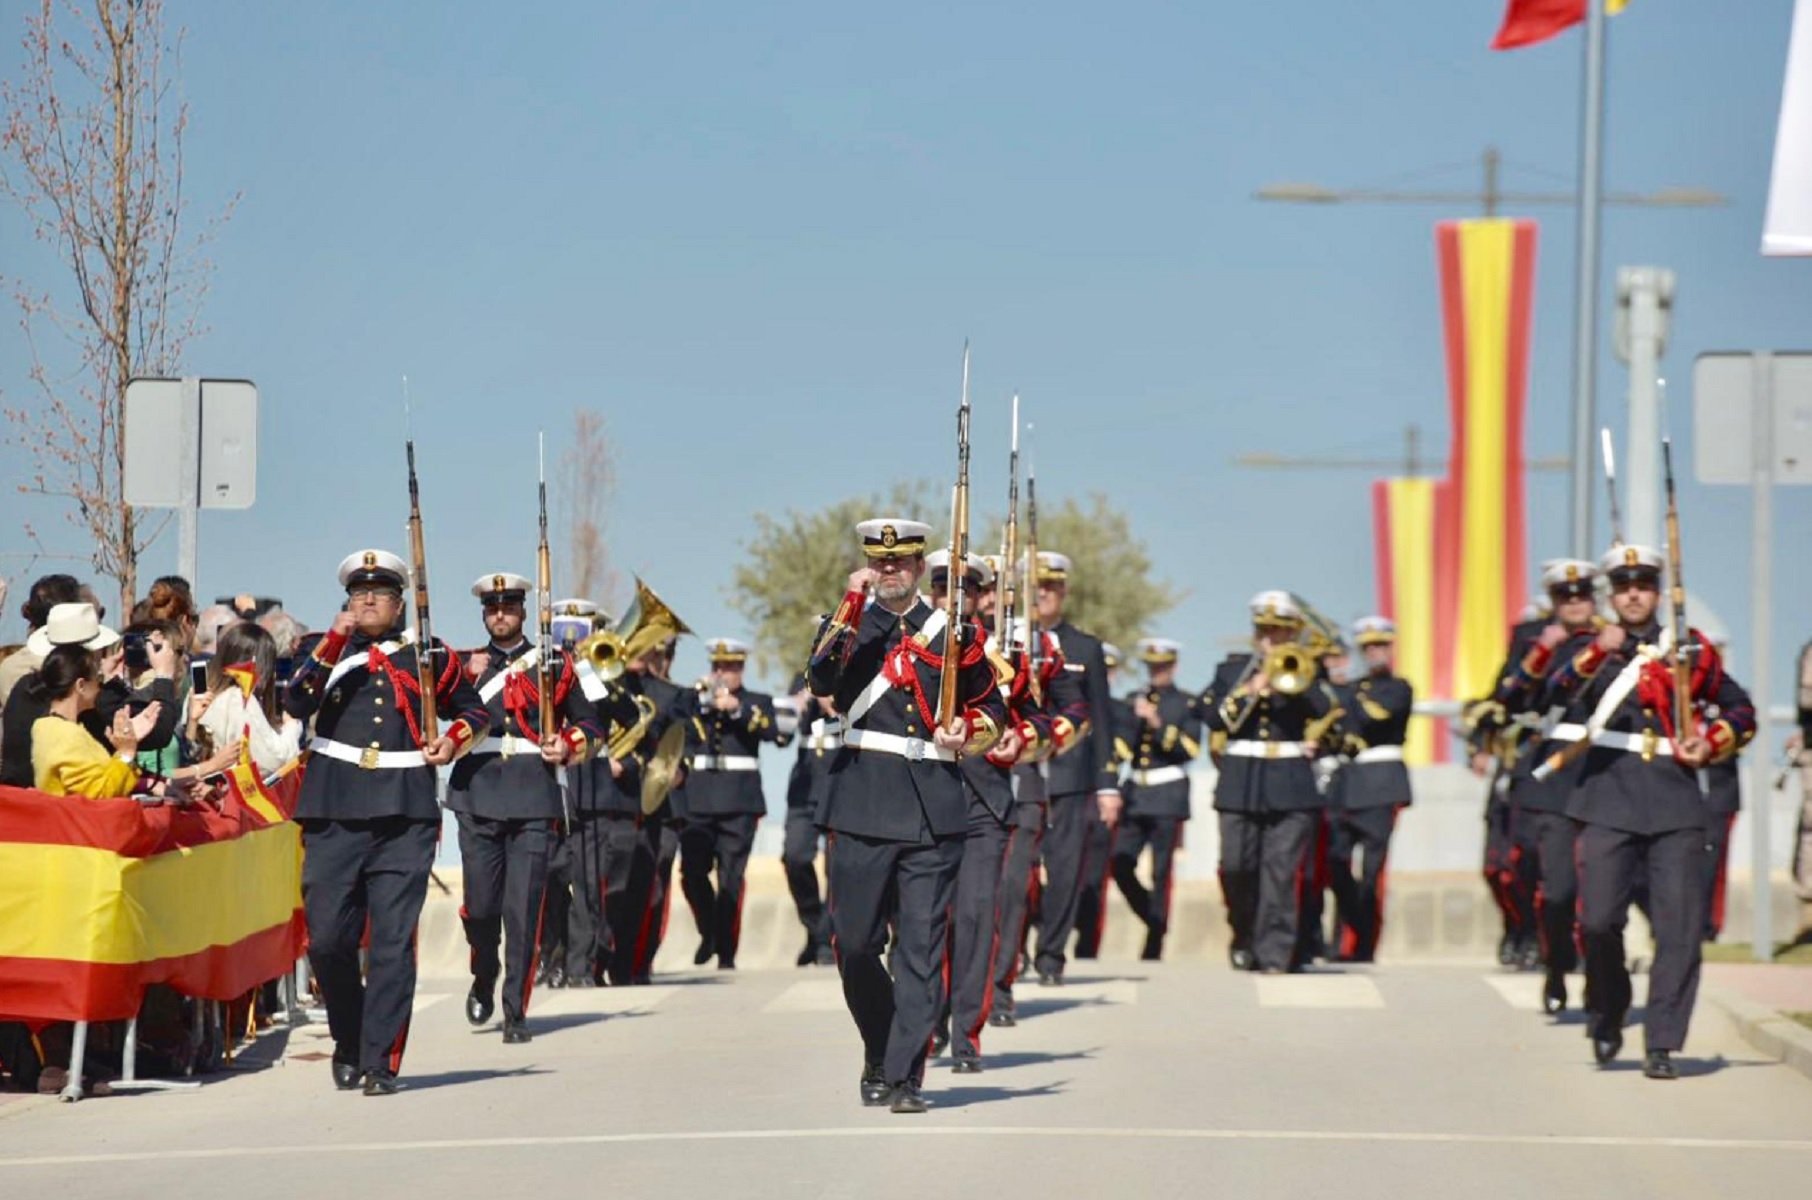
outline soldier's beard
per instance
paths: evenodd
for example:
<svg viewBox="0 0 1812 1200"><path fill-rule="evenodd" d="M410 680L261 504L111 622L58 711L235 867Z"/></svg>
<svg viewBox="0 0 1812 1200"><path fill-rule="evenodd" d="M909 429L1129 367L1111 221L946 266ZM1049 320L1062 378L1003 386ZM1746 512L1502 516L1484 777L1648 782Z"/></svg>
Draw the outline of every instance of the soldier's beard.
<svg viewBox="0 0 1812 1200"><path fill-rule="evenodd" d="M884 603L899 603L913 594L916 583L915 579L907 574L882 576L876 583L876 597Z"/></svg>

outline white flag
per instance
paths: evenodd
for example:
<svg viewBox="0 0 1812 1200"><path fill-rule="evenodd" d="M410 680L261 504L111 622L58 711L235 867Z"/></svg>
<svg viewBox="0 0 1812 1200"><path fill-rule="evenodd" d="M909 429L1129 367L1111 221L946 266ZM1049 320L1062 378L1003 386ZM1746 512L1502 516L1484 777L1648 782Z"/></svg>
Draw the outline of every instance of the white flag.
<svg viewBox="0 0 1812 1200"><path fill-rule="evenodd" d="M1764 256L1812 255L1812 0L1796 0L1762 245Z"/></svg>

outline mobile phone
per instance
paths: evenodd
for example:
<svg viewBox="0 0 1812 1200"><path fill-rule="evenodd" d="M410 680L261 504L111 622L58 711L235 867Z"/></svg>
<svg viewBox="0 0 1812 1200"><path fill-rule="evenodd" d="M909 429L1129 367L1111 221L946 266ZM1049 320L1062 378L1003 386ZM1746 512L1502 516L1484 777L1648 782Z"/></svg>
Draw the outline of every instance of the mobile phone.
<svg viewBox="0 0 1812 1200"><path fill-rule="evenodd" d="M207 667L206 662L192 662L189 667L192 693L204 693L208 690Z"/></svg>

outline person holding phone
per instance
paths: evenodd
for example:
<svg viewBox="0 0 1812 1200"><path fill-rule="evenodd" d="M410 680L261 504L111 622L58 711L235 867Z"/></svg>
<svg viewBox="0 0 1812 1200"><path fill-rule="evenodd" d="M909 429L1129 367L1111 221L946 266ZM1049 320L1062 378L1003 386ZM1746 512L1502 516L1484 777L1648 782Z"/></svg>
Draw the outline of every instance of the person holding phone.
<svg viewBox="0 0 1812 1200"><path fill-rule="evenodd" d="M217 747L244 740L260 776L269 776L299 756L303 724L282 710L277 698L276 643L271 634L252 622L241 622L221 631L218 653L206 663L191 663L191 693L187 739L205 754Z"/></svg>

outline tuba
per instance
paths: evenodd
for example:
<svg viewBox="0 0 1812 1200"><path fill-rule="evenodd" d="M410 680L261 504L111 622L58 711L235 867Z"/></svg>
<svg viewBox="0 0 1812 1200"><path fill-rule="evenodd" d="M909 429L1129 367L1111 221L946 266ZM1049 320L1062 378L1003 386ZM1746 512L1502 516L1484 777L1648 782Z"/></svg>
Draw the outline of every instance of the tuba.
<svg viewBox="0 0 1812 1200"><path fill-rule="evenodd" d="M585 661L602 680L615 681L626 671L629 663L673 637L693 631L637 576L635 599L625 614L613 627L597 632L579 642L573 652Z"/></svg>

